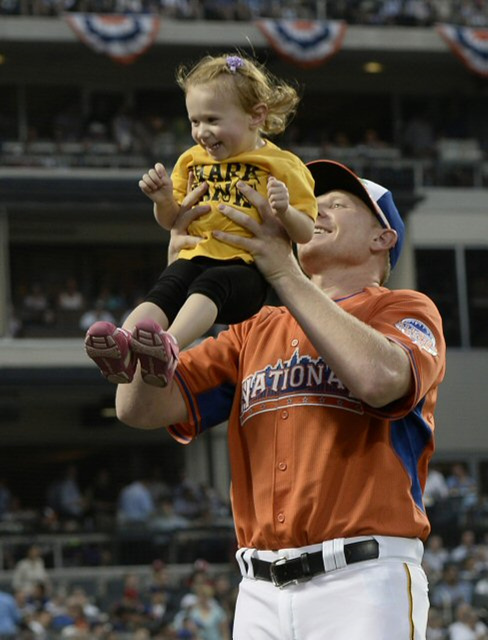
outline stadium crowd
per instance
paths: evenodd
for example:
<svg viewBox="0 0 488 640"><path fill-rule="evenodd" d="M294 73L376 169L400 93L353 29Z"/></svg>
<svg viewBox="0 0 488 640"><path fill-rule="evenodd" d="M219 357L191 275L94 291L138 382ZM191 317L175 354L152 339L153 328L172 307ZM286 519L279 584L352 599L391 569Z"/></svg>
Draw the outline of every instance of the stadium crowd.
<svg viewBox="0 0 488 640"><path fill-rule="evenodd" d="M12 580L0 593L0 638L17 638L21 640L56 640L64 638L79 640L165 640L183 638L190 640L229 640L239 575L230 554L222 553L211 558L197 555L179 571L158 557L149 558L143 574L128 565L121 578L112 581L109 588L100 589L95 577L90 587L75 577L68 583L53 577L41 545L34 542L8 559ZM465 464L455 462L442 467L432 466L425 492L425 502L434 528L426 543L423 565L429 579L431 607L427 640L488 640L488 529L483 514L484 498ZM180 527L197 522L209 505L216 519L228 513L228 507L202 487L195 487L185 479L171 490L160 478L130 482L116 491L106 470L101 469L94 484L84 492L79 485L75 469L71 466L60 481L49 487L48 509L58 511L54 532L61 526L88 528L107 525L107 515L110 522L125 522L136 515L147 523L154 522L150 496L158 495L171 504L167 524L171 527ZM8 522L11 497L9 488L3 480L0 492L0 504L4 510L0 523ZM63 504L61 487L70 499L70 508ZM147 494L145 507L137 506L143 494ZM107 565L99 565L100 576Z"/></svg>
<svg viewBox="0 0 488 640"><path fill-rule="evenodd" d="M231 0L0 0L0 13L11 15L29 15L56 16L68 11L102 13L154 13L168 18L190 20L253 20L261 18L300 19L339 19L351 24L421 26L430 26L439 21L474 26L486 26L488 20L486 0L299 0L241 0L237 1Z"/></svg>
<svg viewBox="0 0 488 640"><path fill-rule="evenodd" d="M10 115L0 109L0 167L83 168L129 168L140 171L160 161L170 168L179 155L191 142L188 121L179 111L162 114L163 95L150 101L143 95L132 95L132 104L124 103L119 96L92 96L67 98L60 88L52 87L52 95L59 91L58 111L47 113L39 92L32 87L32 100L39 106L28 114L26 126L19 129L20 115L14 111ZM278 143L306 161L319 157L328 157L348 164L352 162L375 163L408 161L422 172L424 186L472 186L476 171L483 180L482 165L488 154L488 128L486 124L486 97L480 93L464 103L455 95L424 99L417 103L406 100L400 119L387 112L366 124L356 117L343 118L343 125L337 127L335 114L341 110L341 104L333 99L328 103L327 116L310 126L310 120L303 120L301 110L281 138ZM378 105L366 103L367 109L373 115Z"/></svg>
<svg viewBox="0 0 488 640"><path fill-rule="evenodd" d="M162 640L229 640L236 592L237 576L234 571L215 566L199 559L182 574L174 576L163 562L155 559L143 576L129 569L104 597L96 597L75 582L69 587L54 584L48 579L25 586L16 585L16 572L11 590L0 592L0 638L23 640L60 640L67 637L76 640L144 640L151 638ZM32 545L26 557L19 561L19 565L29 561L36 547Z"/></svg>

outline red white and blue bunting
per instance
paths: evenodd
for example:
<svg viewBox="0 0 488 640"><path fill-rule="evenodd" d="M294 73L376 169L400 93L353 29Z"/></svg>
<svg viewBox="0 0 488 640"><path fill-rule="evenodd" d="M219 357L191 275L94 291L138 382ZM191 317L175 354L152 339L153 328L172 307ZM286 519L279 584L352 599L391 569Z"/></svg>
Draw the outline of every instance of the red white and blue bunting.
<svg viewBox="0 0 488 640"><path fill-rule="evenodd" d="M343 21L278 20L264 19L256 21L256 25L279 55L288 61L302 68L309 68L319 66L340 50L348 25Z"/></svg>
<svg viewBox="0 0 488 640"><path fill-rule="evenodd" d="M483 28L460 26L445 24L437 24L436 29L439 34L447 44L455 55L461 59L468 69L475 73L488 78L488 28Z"/></svg>
<svg viewBox="0 0 488 640"><path fill-rule="evenodd" d="M65 14L67 22L82 42L98 53L104 53L119 63L128 64L133 62L153 44L157 36L159 28L159 17L150 15L95 14L81 13Z"/></svg>

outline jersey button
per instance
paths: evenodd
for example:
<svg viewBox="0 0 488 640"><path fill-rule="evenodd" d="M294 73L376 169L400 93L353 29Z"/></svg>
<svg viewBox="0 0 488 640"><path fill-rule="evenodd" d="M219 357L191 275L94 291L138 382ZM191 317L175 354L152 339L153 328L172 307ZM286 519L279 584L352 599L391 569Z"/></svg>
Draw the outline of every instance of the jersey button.
<svg viewBox="0 0 488 640"><path fill-rule="evenodd" d="M277 518L280 523L283 523L285 521L285 517L284 513L280 512L279 514L278 512Z"/></svg>
<svg viewBox="0 0 488 640"><path fill-rule="evenodd" d="M299 343L298 339L293 339L291 342L291 346L294 347L296 347Z"/></svg>
<svg viewBox="0 0 488 640"><path fill-rule="evenodd" d="M278 465L278 469L282 471L285 471L287 468L287 463L285 462L280 462Z"/></svg>
<svg viewBox="0 0 488 640"><path fill-rule="evenodd" d="M283 410L281 413L281 418L285 420L286 419L288 418L289 414L287 410Z"/></svg>

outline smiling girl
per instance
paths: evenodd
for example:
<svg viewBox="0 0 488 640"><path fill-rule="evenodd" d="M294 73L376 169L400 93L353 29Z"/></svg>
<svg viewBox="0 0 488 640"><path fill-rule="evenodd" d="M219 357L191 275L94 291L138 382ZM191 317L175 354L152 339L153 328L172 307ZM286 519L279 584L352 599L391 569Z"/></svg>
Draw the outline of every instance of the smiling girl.
<svg viewBox="0 0 488 640"><path fill-rule="evenodd" d="M177 73L177 82L184 92L194 145L179 157L170 176L162 164L158 163L142 176L139 187L153 202L154 215L159 225L166 229L171 229L190 186L201 194L200 204L209 205L209 210L190 225L189 233L196 238L194 246L182 250L175 261L166 268L143 302L133 310L121 329L107 322L97 322L87 332L84 348L110 382L124 383L132 381L139 360L143 381L156 386L166 386L172 378L177 364L179 349L187 346L207 332L215 322L230 324L240 322L256 313L265 301L267 286L249 253L219 241L213 235L214 229L245 235L245 231L220 213L219 205L228 204L257 219L259 215L238 189L238 182L245 182L268 198L274 215L280 220L293 243L307 243L312 237L317 210L312 176L299 157L274 145L267 137L283 132L296 110L299 100L296 90L271 74L255 61L234 55L205 56L192 68L181 67Z"/></svg>

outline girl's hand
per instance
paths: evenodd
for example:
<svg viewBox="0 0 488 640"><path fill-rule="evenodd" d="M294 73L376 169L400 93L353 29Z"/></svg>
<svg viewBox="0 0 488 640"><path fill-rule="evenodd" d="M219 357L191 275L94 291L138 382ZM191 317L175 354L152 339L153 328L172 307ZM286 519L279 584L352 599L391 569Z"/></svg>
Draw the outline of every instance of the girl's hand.
<svg viewBox="0 0 488 640"><path fill-rule="evenodd" d="M285 214L290 206L290 202L288 189L284 182L279 181L275 177L271 176L268 178L267 187L268 197L272 212L279 217Z"/></svg>
<svg viewBox="0 0 488 640"><path fill-rule="evenodd" d="M162 163L156 163L154 167L144 174L138 184L143 193L151 199L156 204L162 203L173 197L173 185L171 179Z"/></svg>

